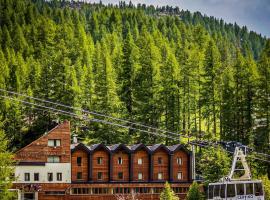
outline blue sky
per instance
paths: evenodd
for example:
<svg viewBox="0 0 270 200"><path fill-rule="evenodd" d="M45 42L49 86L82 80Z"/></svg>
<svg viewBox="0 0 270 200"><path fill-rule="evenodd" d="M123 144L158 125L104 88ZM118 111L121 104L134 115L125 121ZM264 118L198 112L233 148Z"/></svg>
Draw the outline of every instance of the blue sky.
<svg viewBox="0 0 270 200"><path fill-rule="evenodd" d="M157 5L164 5L179 6L180 9L189 10L193 12L198 11L209 16L213 16L217 18L223 18L227 22L235 23L235 22L241 26L245 25L250 29L270 38L270 0L132 0L133 4L141 3ZM117 3L120 1L108 0L102 0L103 4L112 3ZM90 2L94 2L96 0L90 0ZM129 3L129 0L125 1ZM99 2L99 0L96 1Z"/></svg>

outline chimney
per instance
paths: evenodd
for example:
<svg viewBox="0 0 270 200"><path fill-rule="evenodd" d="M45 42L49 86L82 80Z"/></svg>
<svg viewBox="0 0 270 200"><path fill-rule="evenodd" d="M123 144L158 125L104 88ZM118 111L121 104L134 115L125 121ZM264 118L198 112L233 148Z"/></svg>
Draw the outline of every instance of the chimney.
<svg viewBox="0 0 270 200"><path fill-rule="evenodd" d="M78 143L78 139L77 136L79 135L75 134L73 136L73 144L77 144Z"/></svg>

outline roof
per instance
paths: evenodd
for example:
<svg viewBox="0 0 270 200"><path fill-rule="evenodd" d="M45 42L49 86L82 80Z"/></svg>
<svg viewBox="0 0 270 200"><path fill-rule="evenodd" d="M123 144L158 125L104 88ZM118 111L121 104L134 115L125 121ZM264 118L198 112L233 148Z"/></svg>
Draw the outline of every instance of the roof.
<svg viewBox="0 0 270 200"><path fill-rule="evenodd" d="M138 150L144 149L149 153L153 153L159 150L159 149L163 149L168 153L173 153L179 150L182 150L188 153L190 153L190 152L184 145L180 144L178 144L170 146L166 146L163 144L156 144L149 146L147 146L141 143L137 144L130 145L120 144L115 144L107 146L102 143L94 144L87 146L82 143L77 143L79 144L71 144L71 149L73 153L76 149L81 149L86 151L87 152L93 152L100 149L105 149L106 151L114 153L118 151L123 150L128 153L135 152Z"/></svg>

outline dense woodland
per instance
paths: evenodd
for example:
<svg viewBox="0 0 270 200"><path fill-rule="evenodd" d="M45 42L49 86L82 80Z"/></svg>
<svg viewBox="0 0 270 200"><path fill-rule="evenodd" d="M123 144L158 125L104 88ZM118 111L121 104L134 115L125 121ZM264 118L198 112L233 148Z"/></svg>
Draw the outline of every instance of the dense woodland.
<svg viewBox="0 0 270 200"><path fill-rule="evenodd" d="M183 134L191 135L200 139L210 139L232 141L238 141L253 147L258 151L269 153L270 111L270 40L235 24L228 24L221 20L182 10L180 8L147 6L143 4L134 5L121 2L117 5L90 4L59 1L25 0L0 0L0 89L13 91L79 108L97 112L116 117ZM1 126L10 142L10 149L14 150L27 144L54 126L55 122L67 119L71 120L73 132L79 134L80 139L92 143L96 142L115 143L149 143L158 142L175 143L170 140L133 130L96 122L89 122L39 108L6 98L0 97L0 110ZM36 102L32 99L13 96L21 100ZM11 95L6 92L0 91L1 96ZM47 102L39 105L50 106ZM71 112L78 113L77 109Z"/></svg>

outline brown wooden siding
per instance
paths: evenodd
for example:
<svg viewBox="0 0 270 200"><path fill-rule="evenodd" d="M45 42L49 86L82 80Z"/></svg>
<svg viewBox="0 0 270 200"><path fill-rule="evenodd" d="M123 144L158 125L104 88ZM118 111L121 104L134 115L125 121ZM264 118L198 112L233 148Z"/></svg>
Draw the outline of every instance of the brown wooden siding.
<svg viewBox="0 0 270 200"><path fill-rule="evenodd" d="M103 150L97 150L99 151L95 151L92 156L92 179L94 182L99 181L105 181L105 182L109 181L109 153L107 151ZM98 180L98 172L101 172L102 174L102 180ZM102 164L98 164L97 160L99 156L100 157L102 158Z"/></svg>
<svg viewBox="0 0 270 200"><path fill-rule="evenodd" d="M67 121L61 124L60 124L49 132L20 150L15 154L15 160L21 161L34 162L47 162L47 157L50 156L60 156L60 162L65 163L69 163L70 161L70 125ZM48 144L48 139L60 139L62 144L58 147L49 147Z"/></svg>
<svg viewBox="0 0 270 200"><path fill-rule="evenodd" d="M140 150L136 152L134 152L133 159L133 181L148 181L149 177L149 157L148 152L147 152L144 150ZM143 180L139 180L138 177L138 173L142 173L143 175ZM138 159L141 158L142 158L142 165L139 165L138 163Z"/></svg>
<svg viewBox="0 0 270 200"><path fill-rule="evenodd" d="M180 150L180 151L175 152L173 156L173 180L176 181L188 181L188 170L189 172L188 163L188 154L185 152ZM178 180L178 172L182 172L182 176L183 176L182 180ZM177 158L182 158L182 165L178 165L177 160Z"/></svg>
<svg viewBox="0 0 270 200"><path fill-rule="evenodd" d="M123 151L118 151L112 155L113 171L113 175L112 180L115 181L129 181L129 155ZM123 179L119 179L118 177L118 173L120 172L123 172ZM118 158L121 157L123 161L123 163L122 164L118 164Z"/></svg>
<svg viewBox="0 0 270 200"><path fill-rule="evenodd" d="M76 151L72 153L71 172L72 170L72 181L88 181L88 165L89 167L88 160L88 153L83 150L76 150ZM82 172L82 179L78 180L77 178L77 174L78 172ZM81 157L81 166L78 166L77 163L77 157Z"/></svg>
<svg viewBox="0 0 270 200"><path fill-rule="evenodd" d="M167 152L165 150L161 149L159 150L157 150L153 155L153 180L156 181L162 181L158 179L158 173L162 173L163 175L163 180L168 180L169 178L169 173L168 175L169 167L169 156ZM162 163L160 164L158 163L158 159L159 157L162 158Z"/></svg>

